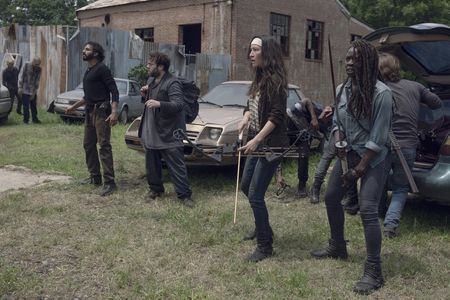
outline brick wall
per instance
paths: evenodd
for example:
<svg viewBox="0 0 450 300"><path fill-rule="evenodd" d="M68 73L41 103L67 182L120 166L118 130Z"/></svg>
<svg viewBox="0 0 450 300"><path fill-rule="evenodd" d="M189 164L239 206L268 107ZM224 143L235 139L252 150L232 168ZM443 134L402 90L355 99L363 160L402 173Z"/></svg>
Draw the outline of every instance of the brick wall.
<svg viewBox="0 0 450 300"><path fill-rule="evenodd" d="M351 33L363 36L369 32L368 28L356 22L342 12L335 0L279 0L275 1L267 0L232 0L232 6L225 1L177 0L168 0L164 1L153 1L100 9L79 12L80 26L108 26L113 29L132 30L139 28L154 27L155 42L178 44L179 40L179 25L202 23L202 43L201 47L203 53L230 53L232 57L232 63L231 78L237 80L250 79L251 74L247 60L247 50L251 37L258 34L270 34L270 12L290 15L290 55L284 59L289 71L289 81L294 84L299 85L307 96L320 102L328 104L332 102L332 91L327 42L328 33L331 36L336 83L345 79L344 59L349 45ZM324 22L322 60L310 60L305 58L305 48L307 27L306 23L307 19ZM106 14L110 14L110 23L106 25L104 19Z"/></svg>

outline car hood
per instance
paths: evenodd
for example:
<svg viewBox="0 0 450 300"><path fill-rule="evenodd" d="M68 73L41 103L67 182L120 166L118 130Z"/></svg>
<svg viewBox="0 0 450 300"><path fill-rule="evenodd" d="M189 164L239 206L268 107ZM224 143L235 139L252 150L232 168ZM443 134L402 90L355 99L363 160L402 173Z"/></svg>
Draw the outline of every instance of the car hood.
<svg viewBox="0 0 450 300"><path fill-rule="evenodd" d="M62 93L58 95L58 98L65 99L74 99L79 100L84 96L84 92L83 89L74 89L76 90L67 91L69 92Z"/></svg>
<svg viewBox="0 0 450 300"><path fill-rule="evenodd" d="M201 125L210 124L225 125L231 122L241 119L243 116L243 108L235 107L222 107L210 106L207 104L200 104L199 112L197 118L191 123L194 124Z"/></svg>
<svg viewBox="0 0 450 300"><path fill-rule="evenodd" d="M426 23L405 27L395 27L383 28L375 31L364 37L368 41L381 51L390 53L398 57L404 67L413 73L421 79L431 84L450 85L450 27L442 24Z"/></svg>

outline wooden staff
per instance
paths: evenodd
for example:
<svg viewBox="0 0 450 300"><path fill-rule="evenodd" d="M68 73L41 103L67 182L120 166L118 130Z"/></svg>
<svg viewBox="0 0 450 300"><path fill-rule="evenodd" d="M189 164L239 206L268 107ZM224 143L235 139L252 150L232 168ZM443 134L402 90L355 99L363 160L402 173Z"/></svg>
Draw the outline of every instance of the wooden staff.
<svg viewBox="0 0 450 300"><path fill-rule="evenodd" d="M236 224L237 212L238 195L239 189L239 185L240 169L241 155L241 151L238 151L238 161L237 170L236 185L235 198L234 213L233 224ZM243 135L243 130L239 135L238 140L238 144L237 142L238 147L240 147L242 143Z"/></svg>

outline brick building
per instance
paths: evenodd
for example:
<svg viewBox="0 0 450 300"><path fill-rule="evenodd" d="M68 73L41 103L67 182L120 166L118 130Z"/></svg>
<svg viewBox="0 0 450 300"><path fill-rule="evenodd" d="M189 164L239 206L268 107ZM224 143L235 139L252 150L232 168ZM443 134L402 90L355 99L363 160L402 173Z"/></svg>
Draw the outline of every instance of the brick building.
<svg viewBox="0 0 450 300"><path fill-rule="evenodd" d="M285 62L289 71L289 81L300 86L306 95L323 103L331 103L332 93L327 41L328 34L331 38L335 74L338 82L345 77L344 60L349 43L353 39L364 36L373 29L352 17L346 8L337 0L99 0L78 10L77 15L81 27L105 27L122 30L133 31L147 41L162 43L185 44L186 53L213 53L232 54L231 80L249 79L250 75L247 57L247 47L252 36L259 34L270 34L276 37L281 44L285 55Z"/></svg>

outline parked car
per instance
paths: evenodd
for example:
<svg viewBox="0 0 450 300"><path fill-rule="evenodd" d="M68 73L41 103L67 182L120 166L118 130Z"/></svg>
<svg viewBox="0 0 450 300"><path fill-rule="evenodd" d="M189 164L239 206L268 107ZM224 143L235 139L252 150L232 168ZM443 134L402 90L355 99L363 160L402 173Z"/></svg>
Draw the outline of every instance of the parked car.
<svg viewBox="0 0 450 300"><path fill-rule="evenodd" d="M139 84L135 81L125 79L115 78L119 93L119 102L118 106L119 116L119 122L125 124L132 118L138 117L142 114L144 106L141 101L140 88ZM83 85L79 84L74 90L63 93L57 96L56 100L54 102L54 112L60 115L61 118L65 121L78 119L79 120L83 119L85 114L85 110L84 106L79 107L73 114L66 114L65 112L66 108L78 101L84 96Z"/></svg>
<svg viewBox="0 0 450 300"><path fill-rule="evenodd" d="M238 124L241 120L243 116L243 111L246 105L248 97L247 95L251 82L249 81L229 81L216 86L199 100L200 105L198 117L191 123L186 125L186 132L190 141L202 149L205 153L212 154L221 146L235 143L238 137ZM232 156L224 156L220 164L209 158L202 155L184 140L184 145L185 161L190 165L232 165L237 163L237 158ZM130 149L144 152L138 135L138 131L141 119L137 118L129 127L125 134L125 142ZM289 85L288 103L288 107L292 106L297 102L304 98L304 96L299 87L294 85ZM318 147L322 141L317 139L313 141L313 147ZM289 156L295 156L295 154Z"/></svg>
<svg viewBox="0 0 450 300"><path fill-rule="evenodd" d="M419 133L420 143L417 149L417 155L412 173L419 190L420 195L427 199L450 205L450 77L450 26L426 23L407 27L395 27L379 29L364 37L380 50L397 56L405 69L414 73L419 80L426 83L433 92L440 96L444 104L440 110L432 110L422 105L419 116Z"/></svg>
<svg viewBox="0 0 450 300"><path fill-rule="evenodd" d="M8 120L8 116L12 108L12 105L8 89L4 86L0 84L0 124L5 122Z"/></svg>

